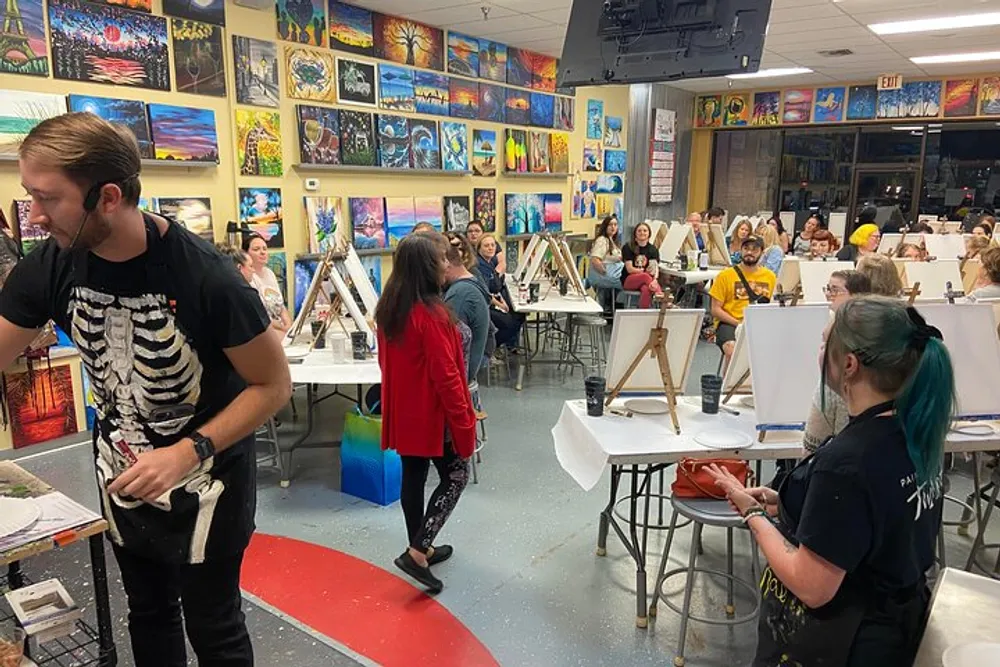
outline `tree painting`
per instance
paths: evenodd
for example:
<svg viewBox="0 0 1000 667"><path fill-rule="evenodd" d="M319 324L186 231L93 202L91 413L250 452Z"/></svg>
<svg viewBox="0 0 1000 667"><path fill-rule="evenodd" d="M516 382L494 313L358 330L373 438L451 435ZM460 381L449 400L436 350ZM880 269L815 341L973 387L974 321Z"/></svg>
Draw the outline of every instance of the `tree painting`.
<svg viewBox="0 0 1000 667"><path fill-rule="evenodd" d="M7 400L12 430L12 440L15 448L43 442L78 432L72 378L70 366L65 365L48 368L37 368L31 372L7 374Z"/></svg>
<svg viewBox="0 0 1000 667"><path fill-rule="evenodd" d="M443 33L440 29L405 19L376 13L373 18L375 50L376 57L407 65L443 71L444 67L443 44Z"/></svg>
<svg viewBox="0 0 1000 667"><path fill-rule="evenodd" d="M279 39L314 46L326 47L327 41L325 0L277 0L276 7Z"/></svg>

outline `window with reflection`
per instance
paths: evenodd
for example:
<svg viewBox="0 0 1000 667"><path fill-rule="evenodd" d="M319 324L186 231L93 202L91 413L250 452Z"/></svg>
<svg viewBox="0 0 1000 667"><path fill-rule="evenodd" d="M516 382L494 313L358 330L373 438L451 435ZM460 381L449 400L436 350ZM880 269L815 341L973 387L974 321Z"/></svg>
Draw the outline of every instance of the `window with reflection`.
<svg viewBox="0 0 1000 667"><path fill-rule="evenodd" d="M765 211L772 212L777 199L778 183L778 163L781 146L781 130L730 130L715 132L714 172L711 205L721 207L730 212L730 218L737 214L753 215Z"/></svg>
<svg viewBox="0 0 1000 667"><path fill-rule="evenodd" d="M920 159L923 130L923 125L902 124L887 126L862 126L858 144L858 163L909 163L918 164Z"/></svg>
<svg viewBox="0 0 1000 667"><path fill-rule="evenodd" d="M920 193L919 213L923 214L945 216L951 220L961 220L970 215L995 214L1000 207L1000 127L991 123L944 124L940 126L929 126L923 170L923 182Z"/></svg>
<svg viewBox="0 0 1000 667"><path fill-rule="evenodd" d="M855 128L848 129L820 132L813 130L803 130L787 131L784 138L784 147L781 163L781 211L847 211L852 183L852 167L854 160Z"/></svg>

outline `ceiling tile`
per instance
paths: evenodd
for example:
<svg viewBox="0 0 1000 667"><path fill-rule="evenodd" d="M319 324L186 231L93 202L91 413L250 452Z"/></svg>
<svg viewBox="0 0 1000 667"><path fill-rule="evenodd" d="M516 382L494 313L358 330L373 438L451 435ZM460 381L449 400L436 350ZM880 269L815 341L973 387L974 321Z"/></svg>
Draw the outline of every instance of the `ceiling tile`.
<svg viewBox="0 0 1000 667"><path fill-rule="evenodd" d="M418 12L468 5L478 6L484 3L473 0L352 0L351 4L355 4L378 12L408 17Z"/></svg>
<svg viewBox="0 0 1000 667"><path fill-rule="evenodd" d="M541 9L546 4L539 2L539 10L530 10L530 16L543 20L564 24L568 23L570 14L570 7L559 9Z"/></svg>
<svg viewBox="0 0 1000 667"><path fill-rule="evenodd" d="M803 21L799 20L794 22L784 23L770 23L767 33L768 40L778 36L795 35L805 38L812 37L816 35L844 29L863 30L870 33L866 28L862 28L850 17L840 14L833 17L825 17L807 21L808 29L803 29Z"/></svg>
<svg viewBox="0 0 1000 667"><path fill-rule="evenodd" d="M483 22L483 16L480 3L470 5L410 13L407 16L413 19L436 26L440 26L466 22L470 23ZM492 8L490 15L490 20L497 20L504 17L516 16L515 12L501 8Z"/></svg>
<svg viewBox="0 0 1000 667"><path fill-rule="evenodd" d="M567 9L573 5L573 0L489 0L486 4L503 7L512 10L525 13L537 10Z"/></svg>
<svg viewBox="0 0 1000 667"><path fill-rule="evenodd" d="M770 30L774 30L777 25L795 22L797 30L813 31L813 21L828 18L846 18L845 14L831 1L826 3L808 6L785 7L776 12L772 6L770 21Z"/></svg>
<svg viewBox="0 0 1000 667"><path fill-rule="evenodd" d="M554 25L554 24L537 20L532 20L521 13L497 18L492 17L487 20L480 19L473 21L452 21L445 23L443 27L454 28L461 32L466 32L472 35L489 37L518 31L530 27L535 27L541 25Z"/></svg>

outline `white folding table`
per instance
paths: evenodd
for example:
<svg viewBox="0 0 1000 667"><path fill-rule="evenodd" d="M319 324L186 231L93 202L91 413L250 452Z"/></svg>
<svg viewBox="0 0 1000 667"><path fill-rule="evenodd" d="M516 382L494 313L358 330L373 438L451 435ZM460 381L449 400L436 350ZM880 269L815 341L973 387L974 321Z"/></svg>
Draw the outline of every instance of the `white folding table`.
<svg viewBox="0 0 1000 667"><path fill-rule="evenodd" d="M913 667L941 667L943 654L949 647L974 642L997 642L997 619L1000 615L1000 582L989 578L946 567L936 581L927 623Z"/></svg>

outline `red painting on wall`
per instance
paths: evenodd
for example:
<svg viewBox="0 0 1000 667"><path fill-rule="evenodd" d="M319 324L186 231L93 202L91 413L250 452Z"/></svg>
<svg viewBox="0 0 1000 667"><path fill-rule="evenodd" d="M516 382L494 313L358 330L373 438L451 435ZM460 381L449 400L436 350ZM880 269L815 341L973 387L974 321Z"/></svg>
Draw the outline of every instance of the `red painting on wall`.
<svg viewBox="0 0 1000 667"><path fill-rule="evenodd" d="M19 448L78 433L71 368L67 365L50 368L36 368L32 372L10 373L6 374L7 403L11 421L13 447Z"/></svg>

